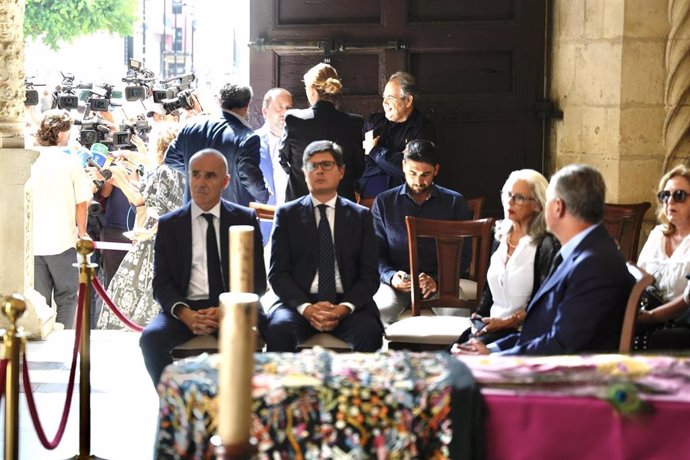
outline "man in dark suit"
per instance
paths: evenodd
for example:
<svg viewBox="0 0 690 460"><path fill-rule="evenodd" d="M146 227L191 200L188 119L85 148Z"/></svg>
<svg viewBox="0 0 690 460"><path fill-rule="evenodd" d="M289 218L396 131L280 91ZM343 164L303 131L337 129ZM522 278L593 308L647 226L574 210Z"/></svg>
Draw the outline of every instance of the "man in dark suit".
<svg viewBox="0 0 690 460"><path fill-rule="evenodd" d="M376 244L371 214L367 209L337 195L337 186L345 173L340 146L330 141L315 141L305 148L303 160L304 173L311 194L278 208L272 238L272 250L269 274L269 281L278 299L269 311L265 337L268 351L295 351L299 344L318 332L328 332L349 343L353 350L367 352L374 351L381 347L383 330L376 305L372 298L378 287L377 257Z"/></svg>
<svg viewBox="0 0 690 460"><path fill-rule="evenodd" d="M508 355L547 355L592 352L614 352L618 347L626 303L635 280L627 270L624 258L602 224L605 192L605 186L602 176L595 168L585 165L569 165L555 174L548 185L545 209L547 228L561 241L562 247L554 262L551 274L535 294L527 308L521 332L510 335L487 346L475 339L453 348L455 352L481 354L492 352Z"/></svg>
<svg viewBox="0 0 690 460"><path fill-rule="evenodd" d="M225 156L232 179L229 186L223 191L222 198L245 207L252 201L266 203L270 194L266 186L260 167L260 139L255 134L246 120L248 108L252 95L251 87L232 84L227 84L220 90L219 101L222 112L220 120L207 117L200 117L183 127L175 140L170 145L165 156L165 164L185 174L189 183L188 166L190 157L200 150L206 148L216 149ZM184 202L190 201L189 186L185 192Z"/></svg>
<svg viewBox="0 0 690 460"><path fill-rule="evenodd" d="M228 228L233 225L250 225L254 227L254 284L256 294L265 292L266 282L259 225L254 211L221 199L221 193L230 181L224 156L216 150L206 149L195 154L190 160L190 188L192 201L181 208L161 217L155 242L154 263L153 294L163 311L146 326L140 338L140 345L148 372L156 385L165 366L173 361L169 353L173 348L197 335L206 334L217 334L220 318L220 311L218 307L219 295L228 290L229 282ZM259 331L263 326L263 313L259 312Z"/></svg>

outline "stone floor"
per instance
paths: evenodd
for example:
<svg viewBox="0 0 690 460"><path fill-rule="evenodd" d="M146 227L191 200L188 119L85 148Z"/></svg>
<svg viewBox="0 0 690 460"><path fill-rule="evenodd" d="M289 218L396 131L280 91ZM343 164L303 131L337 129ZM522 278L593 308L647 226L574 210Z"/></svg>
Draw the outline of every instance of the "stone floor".
<svg viewBox="0 0 690 460"><path fill-rule="evenodd" d="M96 330L91 333L91 453L95 456L111 460L135 460L152 459L157 420L158 397L145 370L138 345L139 334L129 332ZM74 331L53 331L45 341L32 341L28 343L26 355L29 363L29 374L40 419L49 441L55 436L64 405L74 339ZM19 437L20 459L33 460L67 459L79 454L79 394L78 389L79 375L77 371L75 390L67 426L61 442L54 450L46 450L41 444L31 421L24 392L20 393L20 428ZM4 444L4 402L2 408L0 441Z"/></svg>

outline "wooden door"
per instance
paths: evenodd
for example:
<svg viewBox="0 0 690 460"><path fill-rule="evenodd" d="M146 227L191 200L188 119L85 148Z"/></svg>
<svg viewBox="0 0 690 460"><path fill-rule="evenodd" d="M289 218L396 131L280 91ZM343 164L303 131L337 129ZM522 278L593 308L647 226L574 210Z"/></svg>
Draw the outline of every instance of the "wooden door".
<svg viewBox="0 0 690 460"><path fill-rule="evenodd" d="M364 115L381 110L381 95L388 77L397 70L408 71L417 78L420 95L417 105L434 123L437 133L437 145L443 156L438 183L458 191L469 197L486 196L485 215L502 215L499 198L500 188L511 171L527 167L542 171L544 121L535 110L543 95L544 70L545 0L252 0L250 34L253 44L250 55L250 79L255 93L251 113L252 126L262 124L260 105L264 92L274 86L284 87L294 95L295 107L307 107L302 76L311 66L328 58L343 79L344 91L339 108Z"/></svg>

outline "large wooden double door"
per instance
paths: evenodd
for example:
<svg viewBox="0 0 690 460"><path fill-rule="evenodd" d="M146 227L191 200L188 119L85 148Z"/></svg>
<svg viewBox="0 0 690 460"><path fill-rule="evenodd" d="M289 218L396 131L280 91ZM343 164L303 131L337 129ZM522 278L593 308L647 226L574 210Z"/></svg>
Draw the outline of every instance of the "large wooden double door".
<svg viewBox="0 0 690 460"><path fill-rule="evenodd" d="M250 55L250 80L255 93L251 113L253 126L261 125L261 99L265 91L275 86L286 88L293 94L295 107L307 107L302 76L312 66L326 59L338 70L344 85L344 93L339 103L339 109L364 115L381 110L381 95L388 77L397 70L408 71L417 78L420 95L417 105L433 122L437 131L437 144L443 156L438 183L461 192L467 197L486 196L485 214L501 215L499 191L510 171L526 167L543 171L544 120L537 111L543 101L546 0L252 0L250 33L253 44Z"/></svg>

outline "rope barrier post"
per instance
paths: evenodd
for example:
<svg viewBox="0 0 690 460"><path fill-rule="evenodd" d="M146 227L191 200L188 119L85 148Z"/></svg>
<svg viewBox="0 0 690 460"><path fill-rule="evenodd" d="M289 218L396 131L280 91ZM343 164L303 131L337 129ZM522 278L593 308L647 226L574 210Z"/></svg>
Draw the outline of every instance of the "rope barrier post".
<svg viewBox="0 0 690 460"><path fill-rule="evenodd" d="M21 366L20 361L24 343L24 333L17 328L17 322L26 310L26 303L23 297L17 293L12 295L4 297L2 301L2 312L9 318L11 325L9 329L5 334L3 340L4 348L3 359L7 360L5 387L5 395L6 403L5 407L4 454L5 460L18 460L19 456L19 373Z"/></svg>
<svg viewBox="0 0 690 460"><path fill-rule="evenodd" d="M90 395L91 391L90 378L90 325L91 303L91 285L97 265L90 261L90 256L94 251L94 242L89 238L81 238L76 245L77 252L82 256L82 261L79 265L79 279L81 284L85 284L85 290L83 304L81 311L81 330L75 332L81 334L79 355L80 353L80 404L79 419L80 423L79 454L72 459L76 460L99 459L90 454L91 446L91 406Z"/></svg>

